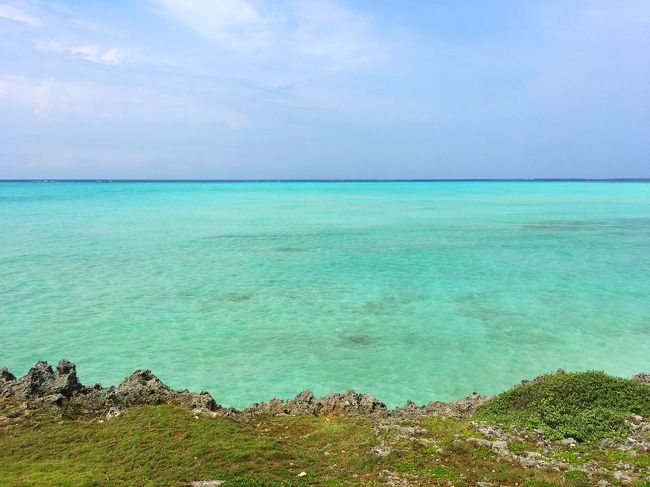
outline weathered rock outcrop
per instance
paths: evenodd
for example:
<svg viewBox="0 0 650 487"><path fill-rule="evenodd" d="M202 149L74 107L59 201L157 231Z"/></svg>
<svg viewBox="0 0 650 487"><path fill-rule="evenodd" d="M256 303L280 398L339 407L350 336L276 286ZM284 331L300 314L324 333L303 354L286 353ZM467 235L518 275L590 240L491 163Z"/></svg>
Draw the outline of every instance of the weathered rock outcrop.
<svg viewBox="0 0 650 487"><path fill-rule="evenodd" d="M167 386L149 370L137 370L132 374L121 382L111 393L114 400L126 406L152 404L159 404L167 401L174 392Z"/></svg>
<svg viewBox="0 0 650 487"><path fill-rule="evenodd" d="M18 379L6 369L0 369L0 397L10 398L23 402L26 408L51 408L72 407L86 414L101 414L113 417L119 415L120 410L137 405L153 405L167 403L174 403L195 411L214 412L221 415L249 417L262 414L275 415L290 415L311 414L320 416L387 415L388 411L384 404L371 396L353 391L316 398L311 391L304 391L291 400L274 399L267 403L257 403L243 411L221 407L207 392L193 393L186 390L176 391L167 386L149 370L137 370L118 385L105 388L98 385L86 388L78 381L75 364L62 359L55 371L45 362L38 362L25 376Z"/></svg>
<svg viewBox="0 0 650 487"><path fill-rule="evenodd" d="M0 397L8 397L13 396L13 392L11 389L12 384L15 382L16 378L7 368L0 368Z"/></svg>
<svg viewBox="0 0 650 487"><path fill-rule="evenodd" d="M645 383L650 384L650 373L646 373L642 372L632 377L631 380L637 381Z"/></svg>
<svg viewBox="0 0 650 487"><path fill-rule="evenodd" d="M482 396L475 392L468 397L449 403L439 401L431 402L422 406L418 406L413 401L408 401L403 407L394 409L391 413L393 417L413 418L423 416L444 416L458 418L463 418L471 416L477 409L481 405L492 399L490 396Z"/></svg>
<svg viewBox="0 0 650 487"><path fill-rule="evenodd" d="M24 401L28 401L39 405L48 404L59 405L65 400L85 390L84 386L78 381L75 364L62 359L57 366L56 371L46 362L39 362L24 376L18 379L6 369L0 370L0 397L12 397Z"/></svg>
<svg viewBox="0 0 650 487"><path fill-rule="evenodd" d="M350 390L342 394L331 394L317 399L311 390L300 392L294 399L287 400L273 399L267 403L256 403L242 412L247 415L267 414L274 415L288 415L311 414L319 416L346 416L365 415L384 416L388 414L388 410L384 404L368 394L363 394Z"/></svg>
<svg viewBox="0 0 650 487"><path fill-rule="evenodd" d="M60 407L65 405L76 407L86 413L101 413L137 405L176 403L195 410L215 411L220 408L207 392L193 393L186 391L174 391L163 383L150 370L138 370L116 387L103 388L98 385L91 387L85 387L78 380L75 365L67 360L61 360L54 371L47 362L39 362L24 376L18 379L6 369L0 369L0 397L10 398L23 402L27 408Z"/></svg>
<svg viewBox="0 0 650 487"><path fill-rule="evenodd" d="M138 370L125 379L116 387L103 388L97 387L86 394L73 398L72 403L81 405L85 409L91 412L113 408L126 408L139 405L154 405L168 403L178 404L192 410L207 412L221 409L208 392L192 393L186 390L176 391L166 385L149 370Z"/></svg>
<svg viewBox="0 0 650 487"><path fill-rule="evenodd" d="M25 376L18 379L6 369L0 369L0 397L11 398L22 402L26 408L48 408L58 410L65 407L74 408L83 414L99 414L109 417L115 417L124 409L132 406L174 403L192 410L216 413L222 416L248 418L258 415L293 415L310 414L320 416L355 416L362 415L385 417L391 415L386 405L370 395L351 390L341 394L331 394L318 398L310 391L304 391L291 400L274 399L265 403L257 403L242 411L218 405L207 392L193 393L186 390L176 391L166 385L149 370L138 370L117 385L105 388L98 385L86 388L78 381L75 364L62 359L55 371L45 362L38 362ZM455 411L466 407L455 405L450 408ZM430 411L423 406L422 413Z"/></svg>

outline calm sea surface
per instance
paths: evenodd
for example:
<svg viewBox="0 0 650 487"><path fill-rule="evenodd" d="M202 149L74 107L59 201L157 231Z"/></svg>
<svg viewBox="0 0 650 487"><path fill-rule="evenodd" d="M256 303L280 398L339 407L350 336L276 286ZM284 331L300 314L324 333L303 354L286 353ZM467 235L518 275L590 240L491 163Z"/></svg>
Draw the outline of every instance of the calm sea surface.
<svg viewBox="0 0 650 487"><path fill-rule="evenodd" d="M383 183L0 183L0 364L22 374L39 359L76 361L82 382L114 384L137 368L150 368L172 387L210 391L219 403L239 407L275 396L290 397L308 387L321 394L353 388L374 394L393 407L406 401L452 400L476 391L494 393L532 376L561 367L572 370L597 369L624 376L650 369L650 183L526 182Z"/></svg>

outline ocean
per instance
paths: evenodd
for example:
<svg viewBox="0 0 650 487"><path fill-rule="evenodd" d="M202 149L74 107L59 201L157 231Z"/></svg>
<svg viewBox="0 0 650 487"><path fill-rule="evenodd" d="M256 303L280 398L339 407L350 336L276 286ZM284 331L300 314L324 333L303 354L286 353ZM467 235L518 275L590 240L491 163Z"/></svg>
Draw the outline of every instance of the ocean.
<svg viewBox="0 0 650 487"><path fill-rule="evenodd" d="M83 383L116 384L137 368L149 368L171 387L209 391L220 404L241 407L273 397L289 398L305 388L319 394L355 389L372 394L390 405L462 398L474 391L494 394L520 381L561 367L567 370L595 369L626 377L650 368L650 182L436 182L3 182L0 187L0 364L21 375L38 360L76 362Z"/></svg>

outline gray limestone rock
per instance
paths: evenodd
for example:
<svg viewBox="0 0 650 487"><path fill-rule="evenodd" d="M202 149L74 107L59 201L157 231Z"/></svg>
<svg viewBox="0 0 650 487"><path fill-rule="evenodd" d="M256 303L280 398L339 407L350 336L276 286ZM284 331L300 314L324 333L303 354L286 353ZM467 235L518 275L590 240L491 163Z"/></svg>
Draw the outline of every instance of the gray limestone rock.
<svg viewBox="0 0 650 487"><path fill-rule="evenodd" d="M650 384L650 373L649 373L642 372L638 374L630 378L632 380L648 384Z"/></svg>
<svg viewBox="0 0 650 487"><path fill-rule="evenodd" d="M373 456L378 457L386 457L391 453L391 449L386 447L376 446L370 450L370 454Z"/></svg>
<svg viewBox="0 0 650 487"><path fill-rule="evenodd" d="M164 384L149 370L138 370L123 380L112 392L112 399L116 402L126 406L152 404L160 404L166 402L172 394L172 390Z"/></svg>
<svg viewBox="0 0 650 487"><path fill-rule="evenodd" d="M362 394L351 390L341 394L331 394L317 399L311 391L304 391L300 393L293 399L285 401L278 399L273 399L267 403L256 403L243 412L248 415L268 414L273 415L290 415L311 414L319 416L343 416L368 415L383 416L387 414L387 409L384 404L368 394Z"/></svg>
<svg viewBox="0 0 650 487"><path fill-rule="evenodd" d="M26 375L18 379L6 369L0 370L0 394L4 397L12 397L24 401L36 401L42 404L60 404L63 400L71 398L75 394L82 392L84 388L78 380L75 365L67 360L61 360L57 366L55 372L47 362L41 361L30 369ZM51 396L57 396L57 401L53 400Z"/></svg>

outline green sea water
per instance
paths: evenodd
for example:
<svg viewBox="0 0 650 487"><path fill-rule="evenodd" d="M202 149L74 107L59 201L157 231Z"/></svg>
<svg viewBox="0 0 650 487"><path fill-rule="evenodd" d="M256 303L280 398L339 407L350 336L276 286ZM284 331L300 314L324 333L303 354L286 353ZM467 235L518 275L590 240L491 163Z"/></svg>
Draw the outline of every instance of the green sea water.
<svg viewBox="0 0 650 487"><path fill-rule="evenodd" d="M373 394L393 407L409 399L419 402L456 399L475 391L493 394L519 381L560 367L571 370L599 369L624 377L650 368L650 184L590 182L387 182L365 183L0 183L0 364L21 375L38 360L73 360L84 383L116 384L136 368L150 368L171 387L207 390L222 404L240 407L275 396L287 398L309 387L318 395L353 388Z"/></svg>

